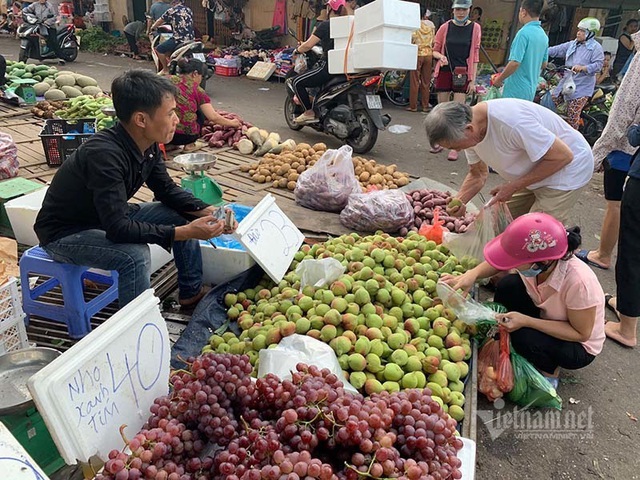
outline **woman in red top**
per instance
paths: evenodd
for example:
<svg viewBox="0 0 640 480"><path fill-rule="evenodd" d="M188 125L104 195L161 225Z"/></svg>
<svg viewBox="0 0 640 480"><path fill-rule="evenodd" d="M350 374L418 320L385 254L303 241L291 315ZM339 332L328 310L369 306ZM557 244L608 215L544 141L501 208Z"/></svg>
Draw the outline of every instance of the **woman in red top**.
<svg viewBox="0 0 640 480"><path fill-rule="evenodd" d="M481 38L481 27L479 23L474 22L469 19L471 0L453 0L453 19L446 22L438 29L434 40L433 57L437 61L434 74L435 80L435 89L438 93L438 103L450 102L452 94L454 102L465 103L466 95L474 92L476 74ZM461 86L455 85L453 77L456 70L464 73L467 77L466 83ZM458 152L451 149L447 158L454 162L458 157ZM431 153L440 153L443 148L438 145L432 145Z"/></svg>
<svg viewBox="0 0 640 480"><path fill-rule="evenodd" d="M175 150L180 146L184 145L183 151L188 153L197 149L196 141L199 137L202 126L206 120L219 125L238 128L242 125L238 119L228 120L217 113L211 104L210 98L203 89L199 86L206 68L204 63L195 59L182 59L178 65L178 75L171 76L170 79L177 89L176 100L176 111L179 121L175 134L169 146L174 146L168 150Z"/></svg>

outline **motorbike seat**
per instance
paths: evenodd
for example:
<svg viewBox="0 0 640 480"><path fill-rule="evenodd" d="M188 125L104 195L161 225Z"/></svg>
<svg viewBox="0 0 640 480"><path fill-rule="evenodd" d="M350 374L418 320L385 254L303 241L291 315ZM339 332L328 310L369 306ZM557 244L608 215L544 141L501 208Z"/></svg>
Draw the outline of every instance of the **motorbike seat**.
<svg viewBox="0 0 640 480"><path fill-rule="evenodd" d="M67 31L67 25L63 25L61 26L57 26L56 29L57 33L59 34Z"/></svg>
<svg viewBox="0 0 640 480"><path fill-rule="evenodd" d="M612 93L616 91L617 87L613 84L603 84L605 85L600 84L602 85L597 85L596 88L601 89L604 94Z"/></svg>
<svg viewBox="0 0 640 480"><path fill-rule="evenodd" d="M335 75L326 83L322 86L322 89L327 89L342 83L346 82L346 76L342 75Z"/></svg>

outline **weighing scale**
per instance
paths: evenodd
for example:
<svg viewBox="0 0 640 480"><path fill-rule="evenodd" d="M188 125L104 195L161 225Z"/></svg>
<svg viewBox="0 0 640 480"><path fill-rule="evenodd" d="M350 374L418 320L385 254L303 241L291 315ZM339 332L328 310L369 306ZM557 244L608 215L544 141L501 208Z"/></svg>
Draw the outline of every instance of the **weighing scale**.
<svg viewBox="0 0 640 480"><path fill-rule="evenodd" d="M27 381L31 376L61 355L59 351L48 348L39 347L15 351L0 356L0 420L48 476L65 465L40 414L35 407L33 400L27 386Z"/></svg>
<svg viewBox="0 0 640 480"><path fill-rule="evenodd" d="M176 156L173 161L189 174L181 179L181 186L192 193L195 197L210 205L219 206L224 204L222 197L223 191L217 182L212 178L204 173L217 162L217 156L209 153L190 153Z"/></svg>

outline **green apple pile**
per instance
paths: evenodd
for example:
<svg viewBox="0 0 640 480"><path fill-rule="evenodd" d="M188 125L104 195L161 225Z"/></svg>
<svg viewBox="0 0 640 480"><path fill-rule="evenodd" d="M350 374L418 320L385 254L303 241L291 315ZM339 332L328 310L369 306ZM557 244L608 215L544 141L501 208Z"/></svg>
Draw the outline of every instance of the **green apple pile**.
<svg viewBox="0 0 640 480"><path fill-rule="evenodd" d="M247 354L257 373L259 350L276 347L282 338L296 333L310 336L326 343L334 349L347 380L362 393L394 392L406 388L429 388L446 411L458 421L464 417L463 381L469 371L467 361L471 355L469 335L465 324L437 298L436 283L442 273L459 274L466 270L446 248L415 233L403 239L381 234L364 237L352 233L312 246L304 245L297 254L289 272L277 286L265 276L255 288L225 295L229 319L237 322L242 332L239 336L229 332L211 337L203 352ZM332 257L346 266L346 272L327 288L300 287L300 280L295 271L297 264L306 259L317 259Z"/></svg>

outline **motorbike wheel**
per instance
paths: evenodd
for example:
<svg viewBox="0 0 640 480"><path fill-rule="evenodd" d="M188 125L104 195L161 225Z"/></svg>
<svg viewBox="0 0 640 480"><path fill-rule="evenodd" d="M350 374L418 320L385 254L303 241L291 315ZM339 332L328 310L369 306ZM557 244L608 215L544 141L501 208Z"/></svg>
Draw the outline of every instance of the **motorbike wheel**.
<svg viewBox="0 0 640 480"><path fill-rule="evenodd" d="M67 62L71 62L75 61L78 55L78 48L79 47L75 46L71 48L66 48L61 50L61 55L63 59Z"/></svg>
<svg viewBox="0 0 640 480"><path fill-rule="evenodd" d="M377 140L378 134L378 129L373 122L371 118L366 110L358 110L354 112L354 114L362 129L360 135L356 138L347 138L346 143L352 147L355 153L362 154L369 152L374 146Z"/></svg>
<svg viewBox="0 0 640 480"><path fill-rule="evenodd" d="M286 122L289 128L295 131L301 130L304 127L295 122L295 118L302 113L302 109L294 103L291 97L287 96L285 100L284 109L284 113Z"/></svg>
<svg viewBox="0 0 640 480"><path fill-rule="evenodd" d="M19 57L18 56L19 62L23 62L25 63L27 62L29 57L28 53L28 49L26 49L20 48Z"/></svg>
<svg viewBox="0 0 640 480"><path fill-rule="evenodd" d="M599 139L608 120L608 115L603 112L598 112L593 114L583 114L582 119L583 123L580 129L580 131L591 146Z"/></svg>

